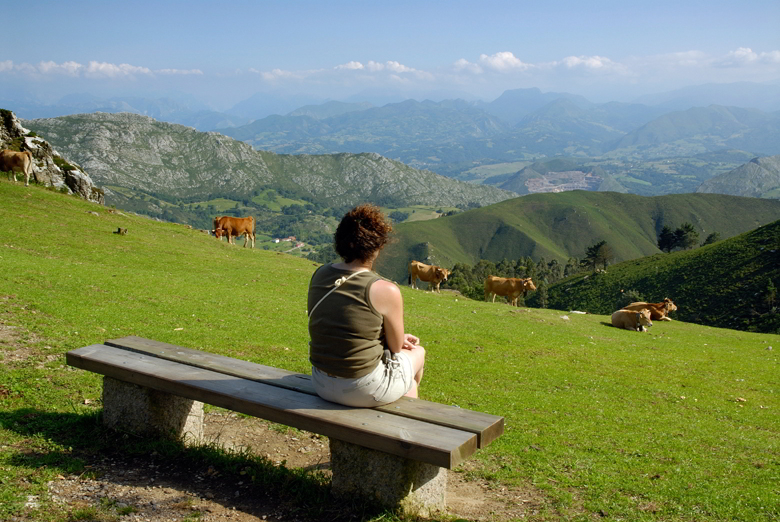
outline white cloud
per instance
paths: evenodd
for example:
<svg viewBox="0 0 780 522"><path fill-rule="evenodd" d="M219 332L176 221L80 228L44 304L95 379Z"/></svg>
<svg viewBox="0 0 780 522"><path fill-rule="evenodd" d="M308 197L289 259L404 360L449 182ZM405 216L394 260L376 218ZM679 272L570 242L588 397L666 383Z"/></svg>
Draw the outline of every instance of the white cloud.
<svg viewBox="0 0 780 522"><path fill-rule="evenodd" d="M703 52L695 50L690 51L670 53L650 58L667 66L676 67L697 67L705 65L711 62L711 58Z"/></svg>
<svg viewBox="0 0 780 522"><path fill-rule="evenodd" d="M464 71L469 72L475 74L480 74L484 71L478 64L469 62L468 60L461 58L454 63L453 66L456 71Z"/></svg>
<svg viewBox="0 0 780 522"><path fill-rule="evenodd" d="M756 62L759 58L758 54L752 51L752 49L742 47L730 52L723 57L715 61L716 65L720 67L741 67Z"/></svg>
<svg viewBox="0 0 780 522"><path fill-rule="evenodd" d="M157 73L169 75L203 75L204 73L199 69L182 70L180 69L162 69L154 71Z"/></svg>
<svg viewBox="0 0 780 522"><path fill-rule="evenodd" d="M756 53L751 48L741 47L734 51L731 51L721 58L715 60L715 65L719 67L741 67L750 66L756 64L780 64L780 51L776 50L775 51Z"/></svg>
<svg viewBox="0 0 780 522"><path fill-rule="evenodd" d="M367 70L371 72L377 72L387 70L396 73L407 73L420 72L415 69L404 65L397 61L388 61L384 63L377 62L370 60L364 65L358 61L351 61L345 64L338 65L333 69L340 70Z"/></svg>
<svg viewBox="0 0 780 522"><path fill-rule="evenodd" d="M52 61L40 62L37 68L41 74L65 74L71 76L78 76L84 68L84 66L76 62L70 61L59 64Z"/></svg>
<svg viewBox="0 0 780 522"><path fill-rule="evenodd" d="M124 77L138 75L151 75L152 71L148 68L126 64L115 64L104 62L90 61L85 71L85 75L93 77L106 77L111 78Z"/></svg>
<svg viewBox="0 0 780 522"><path fill-rule="evenodd" d="M335 69L339 69L358 70L364 69L364 68L363 64L357 61L350 61L350 62L336 66Z"/></svg>
<svg viewBox="0 0 780 522"><path fill-rule="evenodd" d="M391 74L390 76L389 74L389 79L394 82L401 84L407 84L407 86L410 82L409 78L405 77L402 77L396 74Z"/></svg>
<svg viewBox="0 0 780 522"><path fill-rule="evenodd" d="M270 82L282 79L294 79L299 80L311 75L313 71L290 71L276 68L270 71L257 71L265 81L269 81Z"/></svg>
<svg viewBox="0 0 780 522"><path fill-rule="evenodd" d="M599 56L569 56L560 61L565 67L572 69L571 68L581 67L587 69L600 70L615 68L618 64L607 58Z"/></svg>
<svg viewBox="0 0 780 522"><path fill-rule="evenodd" d="M91 61L86 65L73 61L67 61L59 64L53 61L43 61L34 66L28 63L15 64L10 60L0 62L0 72L15 72L30 75L46 76L63 75L74 77L101 78L122 78L138 76L171 75L204 75L203 71L196 69L185 70L181 69L160 69L155 71L147 67L125 64L116 64L105 62Z"/></svg>
<svg viewBox="0 0 780 522"><path fill-rule="evenodd" d="M526 63L515 57L512 52L505 51L491 55L481 54L479 60L482 65L488 68L499 71L521 70L522 71L535 67L531 64Z"/></svg>
<svg viewBox="0 0 780 522"><path fill-rule="evenodd" d="M774 51L760 53L759 57L762 62L772 64L780 64L780 50L776 50Z"/></svg>
<svg viewBox="0 0 780 522"><path fill-rule="evenodd" d="M396 61L388 61L386 64L387 69L396 73L416 72L415 69L406 66Z"/></svg>

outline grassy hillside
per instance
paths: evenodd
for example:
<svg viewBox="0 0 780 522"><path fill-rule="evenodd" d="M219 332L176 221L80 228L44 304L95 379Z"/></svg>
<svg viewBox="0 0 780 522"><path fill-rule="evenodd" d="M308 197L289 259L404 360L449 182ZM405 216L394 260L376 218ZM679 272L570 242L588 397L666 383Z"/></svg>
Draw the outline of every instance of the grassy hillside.
<svg viewBox="0 0 780 522"><path fill-rule="evenodd" d="M411 259L425 260L449 267L458 262L474 265L481 259L495 261L531 256L534 260L555 258L564 262L570 257L582 258L588 247L602 240L606 240L616 256L614 262L637 258L657 253L657 234L665 224L674 229L684 222L692 223L703 239L712 232L719 232L723 239L780 219L780 201L746 198L713 194L682 194L651 197L605 192L572 191L563 193L530 195L428 222L401 224L397 229L398 241L386 249L378 260L380 268L390 277L399 281L406 278L406 266Z"/></svg>
<svg viewBox="0 0 780 522"><path fill-rule="evenodd" d="M506 434L458 470L465 477L486 477L495 492L527 520L544 521L609 519L655 521L775 520L780 516L779 459L778 336L709 328L677 321L654 326L647 335L612 328L606 316L565 314L555 310L523 309L404 289L406 327L420 337L428 352L422 398L506 416ZM90 477L91 464L112 452L134 451L163 467L184 456L173 450L139 445L137 440L108 433L100 424L101 378L63 366L65 351L131 334L308 373L305 293L314 264L290 256L234 247L184 227L125 214L39 188L0 182L0 257L4 271L0 283L0 520L71 521L77 507L54 503L46 485L61 475ZM229 454L214 469L223 481L247 481L245 464ZM278 495L280 480L266 486L261 477L275 467L270 462L245 493ZM192 465L204 473L211 464L195 459ZM304 497L297 506L301 510L318 500ZM111 234L118 226L129 229L126 236ZM533 510L524 508L531 497Z"/></svg>
<svg viewBox="0 0 780 522"><path fill-rule="evenodd" d="M637 290L646 300L657 302L669 297L679 306L673 317L686 321L721 327L780 333L780 314L776 313L778 300L771 301L771 288L780 285L780 220L757 229L695 250L656 255L611 266L605 274L578 275L549 287L548 306L559 309L588 311L593 313L608 314L615 310L622 291ZM536 295L528 303L532 305L539 299Z"/></svg>

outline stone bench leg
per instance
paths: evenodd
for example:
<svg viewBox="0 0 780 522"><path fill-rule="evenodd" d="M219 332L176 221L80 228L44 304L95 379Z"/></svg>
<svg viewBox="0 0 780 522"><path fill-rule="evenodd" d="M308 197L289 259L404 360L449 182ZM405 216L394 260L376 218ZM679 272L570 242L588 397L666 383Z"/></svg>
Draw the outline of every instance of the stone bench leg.
<svg viewBox="0 0 780 522"><path fill-rule="evenodd" d="M108 377L103 378L103 423L110 428L142 435L147 434L161 435L176 440L183 439L189 442L197 442L203 439L203 403L162 392L145 387L121 381Z"/></svg>
<svg viewBox="0 0 780 522"><path fill-rule="evenodd" d="M404 458L330 438L332 481L332 491L335 496L342 497L356 495L379 502L386 507L406 514L427 517L438 511L444 512L446 508L446 495L447 479L446 470L437 466Z"/></svg>

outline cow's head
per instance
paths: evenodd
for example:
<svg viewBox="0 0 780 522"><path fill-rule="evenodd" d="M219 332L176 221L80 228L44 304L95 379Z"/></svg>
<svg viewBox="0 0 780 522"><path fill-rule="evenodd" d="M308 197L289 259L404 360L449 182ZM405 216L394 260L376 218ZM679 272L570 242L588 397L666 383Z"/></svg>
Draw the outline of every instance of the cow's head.
<svg viewBox="0 0 780 522"><path fill-rule="evenodd" d="M524 290L527 291L534 291L537 289L531 278L528 278L524 280Z"/></svg>
<svg viewBox="0 0 780 522"><path fill-rule="evenodd" d="M448 276L449 274L449 270L437 266L437 267L434 268L434 272L436 280L441 281L447 281Z"/></svg>
<svg viewBox="0 0 780 522"><path fill-rule="evenodd" d="M646 326L648 327L653 325L651 318L651 313L649 309L645 308L638 312L637 313L637 328L640 330Z"/></svg>
<svg viewBox="0 0 780 522"><path fill-rule="evenodd" d="M220 227L218 227L214 230L214 234L217 239L221 239L222 235L224 234L224 230Z"/></svg>
<svg viewBox="0 0 780 522"><path fill-rule="evenodd" d="M664 307L667 312L667 313L673 311L677 310L677 308L675 304L669 298L665 298L664 301Z"/></svg>

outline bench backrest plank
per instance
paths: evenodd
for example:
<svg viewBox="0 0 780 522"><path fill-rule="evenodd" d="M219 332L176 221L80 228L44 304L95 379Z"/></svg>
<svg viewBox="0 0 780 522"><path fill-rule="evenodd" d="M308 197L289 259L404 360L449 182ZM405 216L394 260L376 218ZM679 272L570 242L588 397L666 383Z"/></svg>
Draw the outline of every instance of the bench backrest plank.
<svg viewBox="0 0 780 522"><path fill-rule="evenodd" d="M160 342L135 336L128 336L118 339L107 340L105 344L201 368L315 395L310 376L246 361ZM376 410L470 432L476 434L478 447L482 448L503 434L504 424L503 417L418 399L410 399L405 397L391 404L374 408Z"/></svg>
<svg viewBox="0 0 780 522"><path fill-rule="evenodd" d="M262 418L403 457L451 469L478 450L475 434L383 412L372 409L351 408L328 402L317 396L204 369L105 345L90 345L67 353L66 357L69 365L139 385Z"/></svg>

